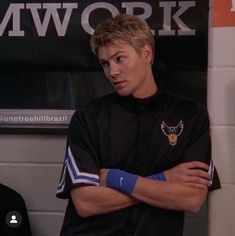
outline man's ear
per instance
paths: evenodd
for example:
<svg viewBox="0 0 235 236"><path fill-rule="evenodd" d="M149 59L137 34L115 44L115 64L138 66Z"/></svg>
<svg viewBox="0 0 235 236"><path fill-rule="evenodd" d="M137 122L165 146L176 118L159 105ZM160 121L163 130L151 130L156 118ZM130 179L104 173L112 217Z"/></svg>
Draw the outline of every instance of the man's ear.
<svg viewBox="0 0 235 236"><path fill-rule="evenodd" d="M149 44L146 44L143 48L143 55L146 62L147 63L151 64L153 55L152 48Z"/></svg>

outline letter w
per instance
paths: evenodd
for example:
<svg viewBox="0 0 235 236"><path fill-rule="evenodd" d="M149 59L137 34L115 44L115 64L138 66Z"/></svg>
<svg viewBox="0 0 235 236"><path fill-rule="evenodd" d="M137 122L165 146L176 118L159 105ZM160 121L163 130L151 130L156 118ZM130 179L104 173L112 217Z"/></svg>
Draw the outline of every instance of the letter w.
<svg viewBox="0 0 235 236"><path fill-rule="evenodd" d="M8 9L2 21L2 23L0 23L0 36L2 36L5 29L12 15L13 23L13 29L10 31L8 33L9 36L24 36L24 31L20 30L20 10L23 9L24 9L24 4L10 4Z"/></svg>
<svg viewBox="0 0 235 236"><path fill-rule="evenodd" d="M66 9L65 15L62 23L61 23L58 12L58 9L61 9L61 4L59 3L46 3L42 4L43 7L41 8L41 4L39 3L32 3L30 4L26 4L26 9L30 9L37 31L39 36L45 36L48 28L49 23L51 16L52 16L56 29L58 36L63 36L67 33L66 32L71 15L73 9L77 9L78 5L77 3L66 3L62 4L62 9ZM38 11L38 9L42 9L46 9L44 20L41 22Z"/></svg>

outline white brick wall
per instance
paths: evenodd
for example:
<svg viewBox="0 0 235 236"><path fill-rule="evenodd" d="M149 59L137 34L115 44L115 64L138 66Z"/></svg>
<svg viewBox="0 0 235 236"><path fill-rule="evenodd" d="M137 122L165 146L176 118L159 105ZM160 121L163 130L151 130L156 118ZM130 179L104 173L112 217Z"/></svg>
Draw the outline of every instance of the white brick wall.
<svg viewBox="0 0 235 236"><path fill-rule="evenodd" d="M58 236L63 221L64 213L67 201L63 201L56 198L56 187L61 173L62 163L65 151L65 136L57 136L18 135L0 135L0 178L2 183L14 189L21 194L25 201L28 210L30 223L33 236Z"/></svg>
<svg viewBox="0 0 235 236"><path fill-rule="evenodd" d="M235 173L234 169L235 165L235 106L235 27L226 27L212 28L211 26L209 36L209 57L208 80L208 106L211 122L212 146L212 154L219 173L222 185L222 189L211 193L209 199L209 236L235 235L235 207L234 203L235 195Z"/></svg>

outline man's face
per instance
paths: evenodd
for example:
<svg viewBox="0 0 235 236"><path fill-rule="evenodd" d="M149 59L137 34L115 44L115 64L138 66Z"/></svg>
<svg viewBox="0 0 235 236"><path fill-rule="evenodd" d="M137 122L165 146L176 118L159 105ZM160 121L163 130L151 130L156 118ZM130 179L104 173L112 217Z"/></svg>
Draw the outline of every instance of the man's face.
<svg viewBox="0 0 235 236"><path fill-rule="evenodd" d="M145 96L145 91L149 84L149 79L151 67L151 55L147 54L150 53L145 51L151 50L149 46L144 47L139 53L133 47L126 43L120 42L119 45L108 44L104 46L99 47L98 54L99 60L103 68L105 76L108 78L119 95L124 96L132 95L140 98Z"/></svg>

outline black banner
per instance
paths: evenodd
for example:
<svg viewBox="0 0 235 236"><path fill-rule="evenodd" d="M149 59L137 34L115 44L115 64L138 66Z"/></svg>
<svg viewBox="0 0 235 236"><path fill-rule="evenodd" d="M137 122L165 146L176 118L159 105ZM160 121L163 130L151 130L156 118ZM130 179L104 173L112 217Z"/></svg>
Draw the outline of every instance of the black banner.
<svg viewBox="0 0 235 236"><path fill-rule="evenodd" d="M153 68L157 81L162 83L171 91L206 102L207 41L208 27L208 0L196 1L179 0L175 1L158 0L152 1L114 1L70 0L18 1L1 0L0 5L0 109L74 109L81 104L89 102L95 97L103 95L113 90L102 74L101 68L90 49L89 42L91 34L98 23L119 13L134 14L146 20L155 36L156 42L156 58Z"/></svg>
<svg viewBox="0 0 235 236"><path fill-rule="evenodd" d="M106 18L111 17L119 13L127 13L137 15L147 21L151 28L156 38L156 49L158 58L171 63L184 64L205 67L207 56L207 41L208 1L118 1L89 1L85 0L75 1L71 0L61 1L10 1L1 0L0 5L0 61L1 65L10 66L22 66L26 67L31 66L37 67L43 66L52 67L50 66L66 67L85 70L97 69L97 63L90 51L89 44L90 37L96 25Z"/></svg>

